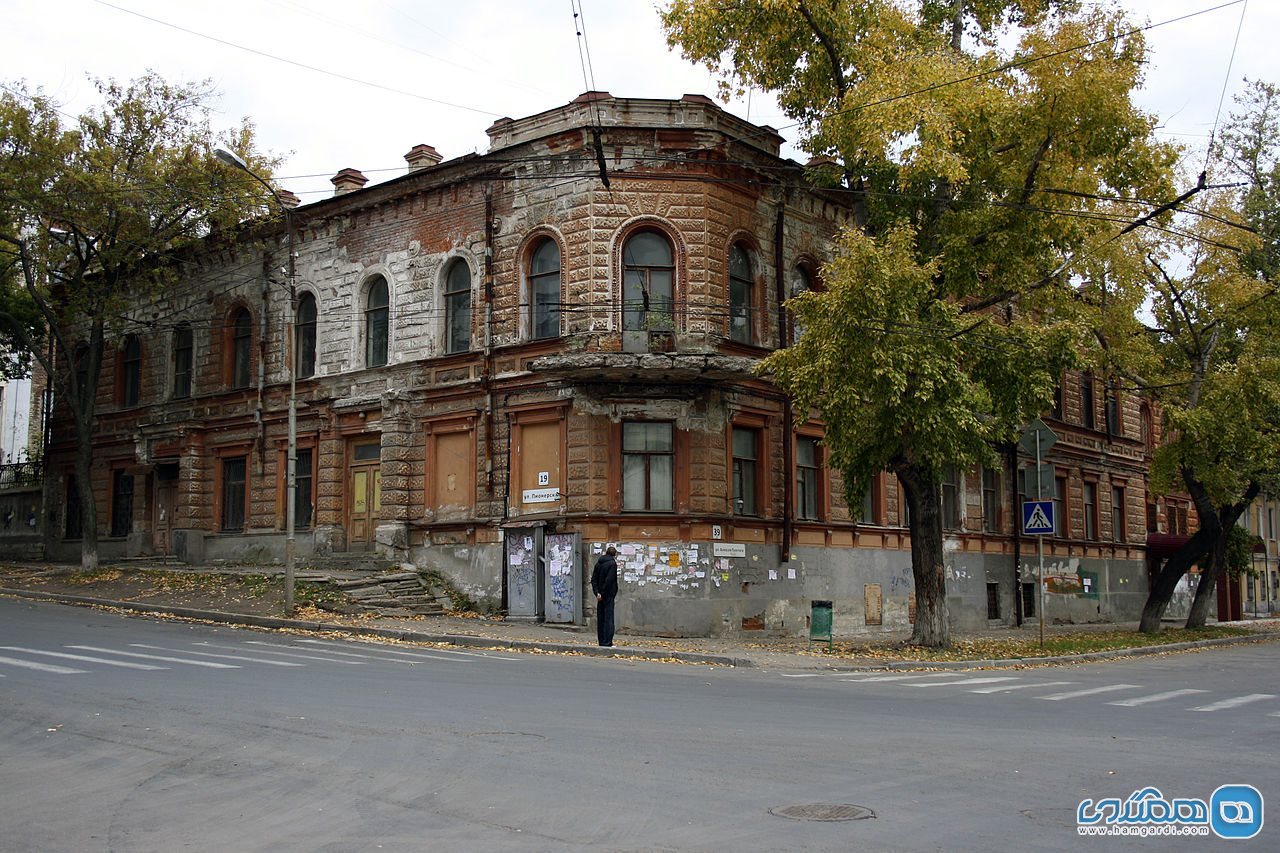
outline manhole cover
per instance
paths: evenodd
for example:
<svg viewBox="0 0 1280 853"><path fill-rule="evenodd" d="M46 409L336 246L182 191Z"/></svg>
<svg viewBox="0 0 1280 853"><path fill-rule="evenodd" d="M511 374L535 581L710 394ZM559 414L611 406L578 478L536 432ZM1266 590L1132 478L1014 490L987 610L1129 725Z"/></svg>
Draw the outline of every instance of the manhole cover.
<svg viewBox="0 0 1280 853"><path fill-rule="evenodd" d="M850 804L804 804L770 808L770 814L796 820L821 821L846 821L876 818L874 811L866 807Z"/></svg>

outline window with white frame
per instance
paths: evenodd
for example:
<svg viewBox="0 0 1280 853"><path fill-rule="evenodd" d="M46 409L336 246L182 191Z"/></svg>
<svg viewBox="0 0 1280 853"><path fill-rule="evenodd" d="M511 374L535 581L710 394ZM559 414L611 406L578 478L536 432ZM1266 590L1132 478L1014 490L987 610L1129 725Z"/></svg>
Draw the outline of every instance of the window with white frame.
<svg viewBox="0 0 1280 853"><path fill-rule="evenodd" d="M315 296L309 292L304 292L298 296L295 320L295 345L297 378L303 379L312 377L315 373L316 367L317 337L317 306Z"/></svg>
<svg viewBox="0 0 1280 853"><path fill-rule="evenodd" d="M375 276L367 286L364 314L365 344L365 367L379 367L387 364L389 352L389 290L387 280L381 276Z"/></svg>
<svg viewBox="0 0 1280 853"><path fill-rule="evenodd" d="M753 330L754 316L754 279L750 256L743 243L732 245L729 256L729 309L730 339L743 343L752 343L754 338Z"/></svg>
<svg viewBox="0 0 1280 853"><path fill-rule="evenodd" d="M471 348L471 311L472 303L470 267L462 259L455 259L446 270L444 293L445 327L445 351L450 354L464 352Z"/></svg>
<svg viewBox="0 0 1280 853"><path fill-rule="evenodd" d="M668 422L641 422L631 421L622 423L622 455L623 507L624 511L651 511L668 512L674 508L674 425Z"/></svg>
<svg viewBox="0 0 1280 853"><path fill-rule="evenodd" d="M535 339L558 338L561 334L561 255L559 245L552 238L541 238L530 255L527 283L530 314L530 338Z"/></svg>
<svg viewBox="0 0 1280 853"><path fill-rule="evenodd" d="M760 434L759 430L734 426L732 430L733 513L741 515L759 515L756 492L757 472L757 459Z"/></svg>
<svg viewBox="0 0 1280 853"><path fill-rule="evenodd" d="M628 237L623 246L623 328L627 331L668 331L674 328L675 267L674 253L670 242L665 235L653 230L642 230Z"/></svg>

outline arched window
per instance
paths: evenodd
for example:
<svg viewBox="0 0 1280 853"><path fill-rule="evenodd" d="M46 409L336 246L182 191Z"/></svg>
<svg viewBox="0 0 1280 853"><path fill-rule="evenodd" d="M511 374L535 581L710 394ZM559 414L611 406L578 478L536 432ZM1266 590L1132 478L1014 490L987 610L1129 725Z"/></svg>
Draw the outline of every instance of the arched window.
<svg viewBox="0 0 1280 853"><path fill-rule="evenodd" d="M446 325L446 353L458 353L470 349L471 333L471 281L470 270L467 264L460 259L454 261L447 271L444 294Z"/></svg>
<svg viewBox="0 0 1280 853"><path fill-rule="evenodd" d="M559 337L561 333L560 322L561 282L561 256L558 244L550 238L544 238L537 245L530 257L528 279L528 296L530 308L530 338L542 339Z"/></svg>
<svg viewBox="0 0 1280 853"><path fill-rule="evenodd" d="M381 276L375 276L368 287L365 303L365 366L371 368L385 365L388 361L389 309L389 298L387 280Z"/></svg>
<svg viewBox="0 0 1280 853"><path fill-rule="evenodd" d="M315 296L307 291L298 296L295 319L295 337L297 378L308 378L315 375L317 339L317 309Z"/></svg>
<svg viewBox="0 0 1280 853"><path fill-rule="evenodd" d="M183 322L175 328L173 340L173 398L178 399L190 397L192 390L193 352L193 332L189 323Z"/></svg>
<svg viewBox="0 0 1280 853"><path fill-rule="evenodd" d="M794 297L813 289L813 280L808 271L802 266L795 266L792 272L790 286L790 296ZM796 343L804 330L793 313L791 319L791 331L790 342Z"/></svg>
<svg viewBox="0 0 1280 853"><path fill-rule="evenodd" d="M729 304L730 336L732 340L744 343L753 343L754 307L754 282L750 257L745 247L741 244L736 244L730 249L729 260Z"/></svg>
<svg viewBox="0 0 1280 853"><path fill-rule="evenodd" d="M640 231L627 239L623 248L623 328L628 331L657 330L671 330L674 325L674 285L675 271L673 250L668 239L657 231Z"/></svg>
<svg viewBox="0 0 1280 853"><path fill-rule="evenodd" d="M125 338L119 354L120 363L117 385L118 403L126 407L137 406L140 400L141 382L142 346L140 336L131 333Z"/></svg>
<svg viewBox="0 0 1280 853"><path fill-rule="evenodd" d="M241 389L250 387L253 328L252 316L246 308L241 307L232 312L230 325L231 337L227 378L231 389Z"/></svg>

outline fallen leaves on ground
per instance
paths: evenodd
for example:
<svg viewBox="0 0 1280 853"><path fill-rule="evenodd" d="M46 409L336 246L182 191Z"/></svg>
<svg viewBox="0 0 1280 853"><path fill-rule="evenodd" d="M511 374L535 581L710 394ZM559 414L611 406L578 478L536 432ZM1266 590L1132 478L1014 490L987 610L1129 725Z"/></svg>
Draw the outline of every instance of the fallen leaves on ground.
<svg viewBox="0 0 1280 853"><path fill-rule="evenodd" d="M1210 627L1203 629L1171 629L1154 635L1125 630L1095 630L1056 634L1046 637L1043 648L1037 639L1019 637L1001 638L979 638L954 640L950 649L938 650L901 643L889 644L835 642L832 655L843 657L862 657L880 660L937 661L1032 659L1094 652L1113 651L1228 637L1248 636L1251 632L1244 628Z"/></svg>

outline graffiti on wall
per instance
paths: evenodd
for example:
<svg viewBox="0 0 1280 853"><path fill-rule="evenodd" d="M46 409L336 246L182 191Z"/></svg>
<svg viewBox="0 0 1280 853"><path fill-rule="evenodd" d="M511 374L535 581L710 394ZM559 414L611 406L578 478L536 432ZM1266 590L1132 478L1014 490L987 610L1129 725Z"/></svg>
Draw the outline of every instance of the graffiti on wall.
<svg viewBox="0 0 1280 853"><path fill-rule="evenodd" d="M1099 573L1080 569L1080 559L1074 558L1046 562L1044 566L1044 578L1047 592L1051 594L1098 599L1100 594ZM1034 579L1039 571L1038 563L1023 563L1022 574L1024 579Z"/></svg>
<svg viewBox="0 0 1280 853"><path fill-rule="evenodd" d="M565 610L571 613L575 605L573 583L576 557L574 551L575 537L571 535L553 535L547 535L544 544L548 570L549 587L548 592L549 597L548 610L553 608Z"/></svg>

